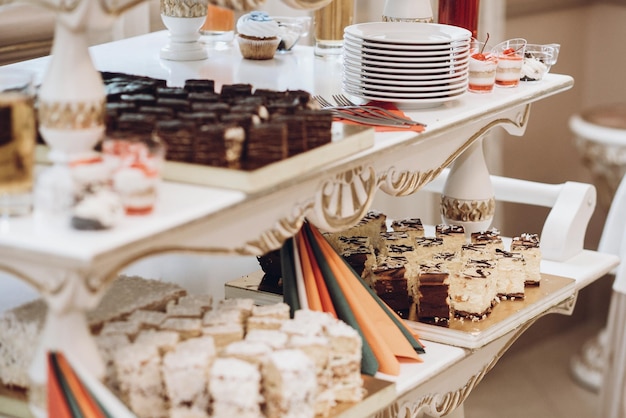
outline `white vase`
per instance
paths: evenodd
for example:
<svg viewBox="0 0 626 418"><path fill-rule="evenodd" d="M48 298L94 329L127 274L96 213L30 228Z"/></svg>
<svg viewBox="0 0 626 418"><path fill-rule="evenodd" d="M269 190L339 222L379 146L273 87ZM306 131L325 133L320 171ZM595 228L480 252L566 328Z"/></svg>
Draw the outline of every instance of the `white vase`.
<svg viewBox="0 0 626 418"><path fill-rule="evenodd" d="M49 158L56 162L65 162L84 157L93 152L93 148L102 137L105 128L104 121L106 97L101 76L94 66L88 51L88 45L85 31L76 31L64 21L61 14L56 24L51 60L38 93L38 119L40 132L44 140L51 150ZM89 2L81 2L80 7Z"/></svg>
<svg viewBox="0 0 626 418"><path fill-rule="evenodd" d="M491 225L495 212L495 204L494 191L484 157L482 145L483 139L479 138L454 161L442 193L441 208L443 221L448 224L462 225L468 234L487 230Z"/></svg>
<svg viewBox="0 0 626 418"><path fill-rule="evenodd" d="M433 13L430 0L385 0L382 17L382 21L393 22L406 22L429 23L433 23Z"/></svg>

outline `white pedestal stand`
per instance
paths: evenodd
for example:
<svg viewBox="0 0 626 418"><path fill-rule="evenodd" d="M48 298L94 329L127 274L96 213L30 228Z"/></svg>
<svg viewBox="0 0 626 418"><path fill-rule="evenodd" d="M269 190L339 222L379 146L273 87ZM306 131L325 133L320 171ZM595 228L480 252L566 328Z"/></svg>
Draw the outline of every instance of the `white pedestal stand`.
<svg viewBox="0 0 626 418"><path fill-rule="evenodd" d="M205 20L205 16L195 17L174 17L161 14L163 22L170 32L170 39L168 44L161 49L160 53L160 57L166 60L177 61L193 61L208 59L208 53L205 45L199 42L200 35L199 30Z"/></svg>
<svg viewBox="0 0 626 418"><path fill-rule="evenodd" d="M495 201L493 188L483 153L483 138L481 137L469 146L453 163L441 197L441 204L442 218L445 223L464 226L466 235L473 233L487 230L491 225L495 212Z"/></svg>

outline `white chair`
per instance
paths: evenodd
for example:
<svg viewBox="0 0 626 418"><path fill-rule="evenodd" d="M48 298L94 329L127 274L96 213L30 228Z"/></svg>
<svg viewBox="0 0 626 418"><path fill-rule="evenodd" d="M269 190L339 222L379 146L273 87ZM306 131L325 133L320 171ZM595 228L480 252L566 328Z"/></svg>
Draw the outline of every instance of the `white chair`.
<svg viewBox="0 0 626 418"><path fill-rule="evenodd" d="M622 262L615 271L615 278L605 333L605 345L602 353L604 369L600 391L600 418L626 418L626 263ZM626 258L626 177L624 177L617 190L608 214L599 246L599 251L620 255L622 259Z"/></svg>

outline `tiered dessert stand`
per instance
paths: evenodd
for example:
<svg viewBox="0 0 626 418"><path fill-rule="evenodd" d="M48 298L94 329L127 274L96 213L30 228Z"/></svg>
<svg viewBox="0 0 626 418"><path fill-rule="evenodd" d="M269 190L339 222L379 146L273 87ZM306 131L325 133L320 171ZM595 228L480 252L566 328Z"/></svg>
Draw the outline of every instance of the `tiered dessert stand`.
<svg viewBox="0 0 626 418"><path fill-rule="evenodd" d="M187 252L214 255L259 255L279 247L283 241L297 232L306 217L323 229L340 230L356 223L367 212L378 189L395 196L409 195L426 186L491 129L500 126L515 135L522 135L528 122L531 103L569 89L573 83L572 77L550 74L543 81L486 95L466 95L441 107L408 113L428 126L425 132L376 132L372 147L337 159L330 158L312 167L302 167L280 177L275 183L246 191L181 182L165 181L157 210L152 215L127 219L109 231L89 232L72 230L64 223L46 223L34 216L7 220L0 232L0 268L28 282L40 292L50 307L40 346L30 373L33 385L29 398L34 411L44 416L45 351L58 348L96 377L102 376L104 370L86 325L85 312L95 306L120 270L143 257L168 252ZM553 221L544 240L544 272L569 277L576 282L562 298L543 302L499 333L469 349L430 341L424 363L404 366L391 398L381 399L356 415L444 416L457 408L517 337L540 316L551 311L571 313L578 290L614 268L618 258L582 249L582 238L595 203L593 190L568 183L545 188L533 198L534 203L559 209L555 217L572 221L565 224ZM42 73L48 64L65 87L42 86L43 106L62 110L66 121L92 121L76 134L85 137L80 149L90 149L102 127L100 116L105 100L94 70L117 71L168 79L168 68L160 65L159 51L167 42L168 33L164 31L98 46L90 50L95 68L87 58L72 70L73 79L60 74L63 57L44 58L14 65ZM275 58L274 65L244 63L235 48L189 66L197 77L215 78L217 84L245 81L259 87L279 90L301 88L315 93L341 90L341 77L330 77L334 63L314 58L312 47L296 47L289 56ZM90 16L83 23L104 18L103 5L85 0L68 12L68 22L61 18L58 31L64 33L72 15ZM237 79L243 65L254 65L254 79ZM521 185L513 182L504 197L517 201ZM79 44L76 53L83 57L85 45ZM93 87L79 89L74 83Z"/></svg>

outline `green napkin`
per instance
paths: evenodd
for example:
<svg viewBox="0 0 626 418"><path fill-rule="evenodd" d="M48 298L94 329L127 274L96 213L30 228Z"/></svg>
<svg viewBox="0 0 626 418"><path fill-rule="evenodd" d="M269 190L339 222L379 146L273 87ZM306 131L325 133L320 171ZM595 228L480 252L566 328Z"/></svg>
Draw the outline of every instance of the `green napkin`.
<svg viewBox="0 0 626 418"><path fill-rule="evenodd" d="M295 311L301 309L300 303L298 295L298 290L295 270L294 251L294 239L293 237L286 240L280 250L283 287L283 301L290 306L290 314L293 319Z"/></svg>

